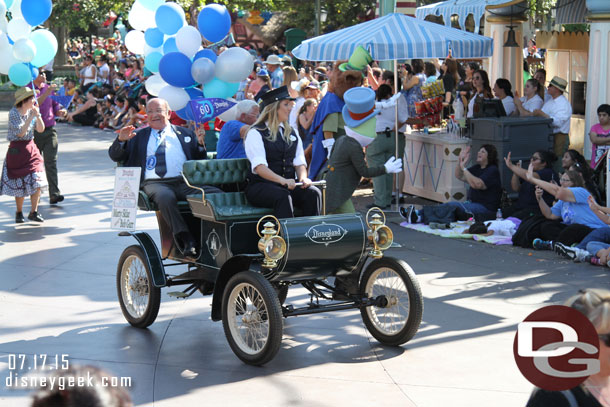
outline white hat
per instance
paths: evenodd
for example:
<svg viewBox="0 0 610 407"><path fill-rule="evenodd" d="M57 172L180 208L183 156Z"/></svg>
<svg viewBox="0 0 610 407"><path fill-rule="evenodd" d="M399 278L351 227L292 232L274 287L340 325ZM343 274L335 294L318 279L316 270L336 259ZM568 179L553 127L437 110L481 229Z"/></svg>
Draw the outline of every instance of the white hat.
<svg viewBox="0 0 610 407"><path fill-rule="evenodd" d="M281 60L280 57L274 54L270 54L265 62L265 64L270 65L279 65L281 64Z"/></svg>

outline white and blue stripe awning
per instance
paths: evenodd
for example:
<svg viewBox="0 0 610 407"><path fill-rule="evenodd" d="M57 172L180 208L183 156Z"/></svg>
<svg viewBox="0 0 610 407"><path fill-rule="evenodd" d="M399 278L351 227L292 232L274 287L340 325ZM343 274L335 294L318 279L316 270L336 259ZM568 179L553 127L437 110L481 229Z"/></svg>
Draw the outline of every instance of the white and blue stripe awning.
<svg viewBox="0 0 610 407"><path fill-rule="evenodd" d="M557 24L576 24L585 23L585 17L587 13L586 2L585 0L557 0L555 22Z"/></svg>
<svg viewBox="0 0 610 407"><path fill-rule="evenodd" d="M397 13L393 13L373 20L304 41L292 51L293 55L299 59L313 61L332 61L349 59L356 47L360 45L367 49L375 60L403 60L415 58L425 59L430 58L445 58L450 52L454 58L474 58L491 57L493 52L493 40L490 38L418 19Z"/></svg>
<svg viewBox="0 0 610 407"><path fill-rule="evenodd" d="M505 3L509 0L449 0L416 8L416 18L423 20L429 15L442 16L446 26L451 27L451 15L457 15L459 24L463 31L465 28L465 23L468 15L472 14L475 26L475 33L479 32L481 16L483 16L488 5L496 5Z"/></svg>

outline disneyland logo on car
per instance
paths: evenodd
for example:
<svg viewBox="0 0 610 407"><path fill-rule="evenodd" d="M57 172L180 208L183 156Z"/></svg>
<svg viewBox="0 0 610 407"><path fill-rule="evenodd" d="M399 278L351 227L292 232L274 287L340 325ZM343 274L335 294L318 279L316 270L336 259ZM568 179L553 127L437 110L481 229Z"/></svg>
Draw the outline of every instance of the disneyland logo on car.
<svg viewBox="0 0 610 407"><path fill-rule="evenodd" d="M345 229L339 225L322 223L314 226L310 227L306 235L312 242L319 244L323 244L327 246L332 243L335 243L341 240L347 233Z"/></svg>

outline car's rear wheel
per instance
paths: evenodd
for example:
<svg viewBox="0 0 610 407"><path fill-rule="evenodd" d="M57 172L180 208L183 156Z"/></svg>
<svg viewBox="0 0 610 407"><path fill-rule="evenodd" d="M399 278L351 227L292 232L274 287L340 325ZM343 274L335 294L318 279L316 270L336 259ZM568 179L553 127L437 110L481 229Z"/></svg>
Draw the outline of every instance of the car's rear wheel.
<svg viewBox="0 0 610 407"><path fill-rule="evenodd" d="M248 270L237 274L230 279L223 294L222 313L223 328L228 341L235 355L246 363L253 365L263 365L272 359L278 352L281 344L283 329L282 313L278 295L272 285L260 274Z"/></svg>

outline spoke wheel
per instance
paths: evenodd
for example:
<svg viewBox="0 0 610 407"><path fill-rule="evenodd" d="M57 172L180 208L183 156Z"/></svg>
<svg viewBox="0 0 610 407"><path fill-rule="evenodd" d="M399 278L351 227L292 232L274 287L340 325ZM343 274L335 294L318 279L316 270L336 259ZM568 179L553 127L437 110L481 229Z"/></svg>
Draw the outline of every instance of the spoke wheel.
<svg viewBox="0 0 610 407"><path fill-rule="evenodd" d="M384 296L387 302L384 307L371 306L360 309L363 320L368 330L377 340L386 345L398 346L405 343L413 337L417 331L421 322L423 311L423 298L416 276L408 264L404 261L391 258L383 258L372 261L364 271L360 286L362 296L373 298Z"/></svg>
<svg viewBox="0 0 610 407"><path fill-rule="evenodd" d="M225 289L223 297L222 315L223 327L228 341L234 353L245 363L253 365L263 365L272 359L278 352L281 344L283 324L281 308L276 291L273 287L262 275L249 271L245 271L237 274L230 279Z"/></svg>
<svg viewBox="0 0 610 407"><path fill-rule="evenodd" d="M144 252L139 245L133 245L124 250L120 258L117 271L117 292L122 312L127 321L133 326L140 328L144 328L152 324L157 317L160 305L160 288L154 286L152 282L152 278Z"/></svg>

